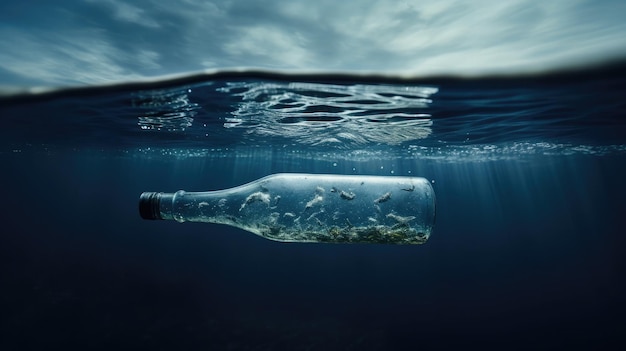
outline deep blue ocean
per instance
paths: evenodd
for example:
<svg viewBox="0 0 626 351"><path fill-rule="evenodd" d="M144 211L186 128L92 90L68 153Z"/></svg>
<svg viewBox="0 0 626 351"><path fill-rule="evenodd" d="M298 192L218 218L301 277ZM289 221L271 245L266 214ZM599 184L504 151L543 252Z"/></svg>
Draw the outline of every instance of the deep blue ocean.
<svg viewBox="0 0 626 351"><path fill-rule="evenodd" d="M343 74L325 75L260 72L221 72L160 81L6 96L0 97L0 182L2 186L0 252L0 350L322 350L539 349L620 349L626 340L626 77L624 64L537 75L465 79L450 77L411 79ZM424 245L278 243L226 225L141 220L137 209L142 191L199 191L225 189L279 172L414 176L430 179L438 199L435 231Z"/></svg>

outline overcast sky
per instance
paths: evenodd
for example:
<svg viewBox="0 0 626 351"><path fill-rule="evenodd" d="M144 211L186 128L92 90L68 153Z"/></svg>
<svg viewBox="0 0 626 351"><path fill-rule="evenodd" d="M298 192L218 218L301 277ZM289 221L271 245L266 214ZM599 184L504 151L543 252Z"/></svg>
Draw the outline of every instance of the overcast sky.
<svg viewBox="0 0 626 351"><path fill-rule="evenodd" d="M245 67L275 69L362 71L421 75L442 74L477 74L544 70L626 56L626 0L501 0L374 1L300 0L280 1L258 0L241 1L229 0L206 1L196 0L130 0L30 0L0 2L0 86L62 86L121 81L219 68Z"/></svg>

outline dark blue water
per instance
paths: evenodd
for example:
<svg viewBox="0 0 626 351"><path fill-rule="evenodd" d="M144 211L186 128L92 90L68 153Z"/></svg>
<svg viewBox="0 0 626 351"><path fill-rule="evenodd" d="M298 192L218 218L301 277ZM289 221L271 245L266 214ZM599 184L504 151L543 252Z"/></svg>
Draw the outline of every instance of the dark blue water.
<svg viewBox="0 0 626 351"><path fill-rule="evenodd" d="M464 80L448 78L410 81L357 76L278 75L249 73L196 76L176 81L67 90L45 94L5 97L0 100L0 155L3 192L0 252L0 350L55 349L364 350L455 349L478 346L490 349L558 349L576 347L599 349L624 343L625 320L626 150L626 78L619 66L537 76ZM414 246L303 244L276 243L235 228L218 225L141 220L137 210L138 195L144 191L207 190L229 188L276 172L294 172L422 176L434 182L438 211L435 231L426 244Z"/></svg>

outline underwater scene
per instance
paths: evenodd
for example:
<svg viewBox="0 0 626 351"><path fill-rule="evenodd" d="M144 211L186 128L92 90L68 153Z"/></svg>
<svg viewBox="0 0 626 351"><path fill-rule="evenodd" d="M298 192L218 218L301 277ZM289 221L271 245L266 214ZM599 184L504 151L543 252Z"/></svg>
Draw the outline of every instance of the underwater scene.
<svg viewBox="0 0 626 351"><path fill-rule="evenodd" d="M142 83L104 85L1 96L0 149L3 223L0 237L2 326L0 345L3 350L66 348L88 349L223 350L351 350L456 349L469 346L503 349L601 347L625 342L624 256L626 219L626 78L623 64L562 72L505 77L408 79L374 75L332 74L299 74L265 71L222 71Z"/></svg>

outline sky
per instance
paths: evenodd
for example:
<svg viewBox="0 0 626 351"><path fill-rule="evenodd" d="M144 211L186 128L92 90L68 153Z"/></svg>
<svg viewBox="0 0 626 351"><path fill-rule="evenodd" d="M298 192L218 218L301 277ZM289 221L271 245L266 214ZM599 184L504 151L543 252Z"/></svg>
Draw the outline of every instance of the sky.
<svg viewBox="0 0 626 351"><path fill-rule="evenodd" d="M445 74L471 76L489 74L539 72L626 57L626 0L503 0L373 1L300 0L280 1L258 0L241 1L229 0L208 1L194 0L68 0L60 1L40 0L18 1L0 1L0 87L56 87L90 85L130 81L216 69L247 68L299 71L340 71L421 76Z"/></svg>

